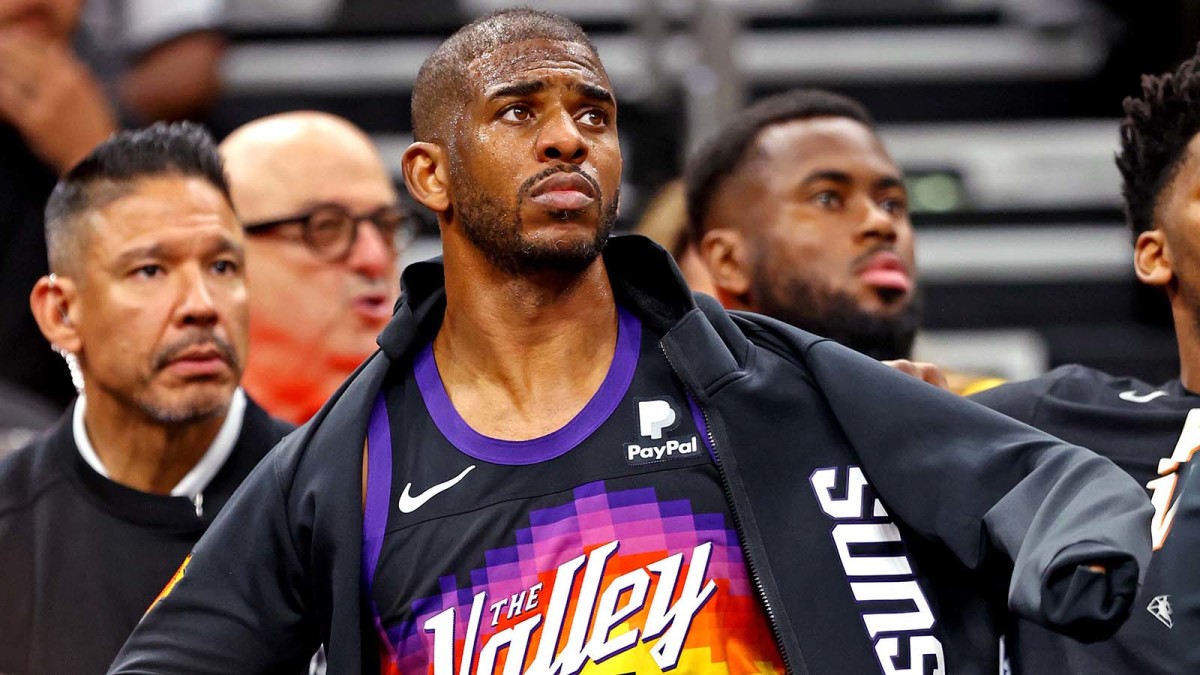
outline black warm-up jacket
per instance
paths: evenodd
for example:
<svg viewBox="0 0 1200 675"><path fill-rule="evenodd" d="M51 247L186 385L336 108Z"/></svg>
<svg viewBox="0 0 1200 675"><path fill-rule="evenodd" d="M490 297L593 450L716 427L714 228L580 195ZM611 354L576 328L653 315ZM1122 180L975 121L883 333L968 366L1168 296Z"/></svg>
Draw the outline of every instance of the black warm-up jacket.
<svg viewBox="0 0 1200 675"><path fill-rule="evenodd" d="M990 609L997 604L1032 620L1088 640L1108 636L1124 621L1150 554L1150 504L1140 486L1110 461L886 367L837 344L760 316L726 312L708 297L690 294L664 251L638 236L611 239L604 258L617 300L660 337L664 355L701 410L749 567L790 673L871 673L932 671L941 650L946 673L998 673L998 636ZM435 334L445 306L442 264L432 261L409 266L395 316L378 340L382 348L351 378L312 421L284 440L244 484L199 544L178 585L141 621L110 673L266 673L306 662L318 643L325 643L331 673L379 672L375 632L362 594L362 447L372 404L388 373L405 373L415 352ZM1104 562L1107 575L1080 565ZM396 454L419 450L396 445Z"/></svg>

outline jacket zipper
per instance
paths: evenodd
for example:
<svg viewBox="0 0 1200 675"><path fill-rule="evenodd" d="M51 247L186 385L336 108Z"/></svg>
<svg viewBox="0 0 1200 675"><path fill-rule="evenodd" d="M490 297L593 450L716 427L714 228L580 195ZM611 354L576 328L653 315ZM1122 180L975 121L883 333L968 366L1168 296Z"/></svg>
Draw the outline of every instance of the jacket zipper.
<svg viewBox="0 0 1200 675"><path fill-rule="evenodd" d="M684 385L692 397L704 420L706 438L711 449L721 482L721 487L731 514L742 552L745 559L750 577L766 612L772 635L787 673L794 673L777 624L775 614L759 576L756 565L746 544L747 539L733 499L724 467L720 460L707 411L699 402L685 381ZM673 370L678 374L679 371L664 347L660 344L660 349Z"/></svg>

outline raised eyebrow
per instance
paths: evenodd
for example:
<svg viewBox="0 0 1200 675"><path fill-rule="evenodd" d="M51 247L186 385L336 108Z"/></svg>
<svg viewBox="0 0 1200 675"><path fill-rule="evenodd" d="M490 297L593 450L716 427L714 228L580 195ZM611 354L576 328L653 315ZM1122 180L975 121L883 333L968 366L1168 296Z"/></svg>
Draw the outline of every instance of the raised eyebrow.
<svg viewBox="0 0 1200 675"><path fill-rule="evenodd" d="M535 80L525 81L501 85L487 92L486 95L488 99L493 99L511 97L522 97L531 95L543 91L546 86L545 82Z"/></svg>
<svg viewBox="0 0 1200 675"><path fill-rule="evenodd" d="M584 97L607 104L611 106L616 106L616 101L612 94L606 89L597 85L586 83L577 83L573 88Z"/></svg>

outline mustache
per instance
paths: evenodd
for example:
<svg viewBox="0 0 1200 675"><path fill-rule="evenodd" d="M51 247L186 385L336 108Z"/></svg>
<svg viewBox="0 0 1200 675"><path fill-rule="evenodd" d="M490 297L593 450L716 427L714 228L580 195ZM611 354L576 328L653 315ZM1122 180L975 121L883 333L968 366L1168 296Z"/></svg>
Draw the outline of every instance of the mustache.
<svg viewBox="0 0 1200 675"><path fill-rule="evenodd" d="M578 174L591 185L598 201L602 200L602 193L598 181L580 167L568 163L550 167L525 180L518 189L519 200L523 201L533 187L540 181L558 173Z"/></svg>
<svg viewBox="0 0 1200 675"><path fill-rule="evenodd" d="M166 346L155 355L152 365L155 371L164 369L177 359L183 352L198 346L209 346L216 350L220 358L228 365L236 371L239 367L239 361L236 353L231 343L210 330L191 333L173 344Z"/></svg>

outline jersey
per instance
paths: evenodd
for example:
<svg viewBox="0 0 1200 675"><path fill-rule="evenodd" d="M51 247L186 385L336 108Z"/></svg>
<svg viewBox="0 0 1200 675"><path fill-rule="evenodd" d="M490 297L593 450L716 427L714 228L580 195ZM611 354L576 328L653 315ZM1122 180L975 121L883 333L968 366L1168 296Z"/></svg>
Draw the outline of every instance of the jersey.
<svg viewBox="0 0 1200 675"><path fill-rule="evenodd" d="M617 345L610 369L595 395L569 423L548 435L528 441L507 441L484 436L471 429L454 409L440 379L430 345L418 354L409 373L386 385L373 413L368 436L368 475L364 519L364 571L378 623L385 672L433 674L553 672L722 674L783 673L781 657L747 567L715 463L706 446L704 424L654 340L631 314L621 309ZM412 453L392 457L392 438L402 435Z"/></svg>
<svg viewBox="0 0 1200 675"><path fill-rule="evenodd" d="M1185 390L1178 379L1156 387L1131 378L1114 377L1082 366L1065 366L1034 380L1001 386L975 395L972 399L1056 436L1107 457L1145 486L1156 511L1150 526L1156 550L1169 544L1168 534L1183 473L1191 467L1187 463L1200 444L1200 396ZM1159 568L1152 559L1140 595L1129 621L1109 640L1085 645L1026 622L1019 622L1010 634L1007 649L1014 674L1057 672L1086 673L1179 673L1179 667L1169 648L1169 632L1172 628L1170 597Z"/></svg>

